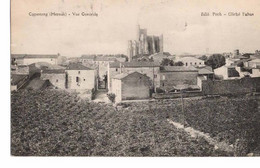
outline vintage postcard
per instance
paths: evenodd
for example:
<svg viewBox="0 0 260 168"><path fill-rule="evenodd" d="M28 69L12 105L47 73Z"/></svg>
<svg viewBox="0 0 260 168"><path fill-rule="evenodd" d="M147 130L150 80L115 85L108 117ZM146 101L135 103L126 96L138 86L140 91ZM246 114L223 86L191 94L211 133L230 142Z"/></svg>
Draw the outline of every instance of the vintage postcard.
<svg viewBox="0 0 260 168"><path fill-rule="evenodd" d="M126 157L159 156L181 157L195 156L260 156L260 0L254 0L105 0L11 0L11 80L11 156L122 156Z"/></svg>

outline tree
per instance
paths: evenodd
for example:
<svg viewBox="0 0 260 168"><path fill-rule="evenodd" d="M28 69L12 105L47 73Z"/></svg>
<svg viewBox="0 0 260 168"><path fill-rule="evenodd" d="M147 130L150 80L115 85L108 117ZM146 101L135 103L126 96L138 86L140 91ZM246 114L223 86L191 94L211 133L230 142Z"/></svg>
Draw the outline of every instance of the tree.
<svg viewBox="0 0 260 168"><path fill-rule="evenodd" d="M200 57L198 58L205 61L209 58L206 56L206 55L204 55Z"/></svg>
<svg viewBox="0 0 260 168"><path fill-rule="evenodd" d="M174 66L183 66L184 65L183 62L179 61L175 63L174 62Z"/></svg>
<svg viewBox="0 0 260 168"><path fill-rule="evenodd" d="M117 96L113 93L108 93L107 95L109 100L113 103L115 102L115 97Z"/></svg>
<svg viewBox="0 0 260 168"><path fill-rule="evenodd" d="M163 58L162 62L161 63L162 66L173 66L174 64L173 60L171 60L167 58Z"/></svg>
<svg viewBox="0 0 260 168"><path fill-rule="evenodd" d="M224 65L225 65L225 57L223 55L219 54L215 54L211 55L205 63L206 65L210 66L214 69L215 69Z"/></svg>

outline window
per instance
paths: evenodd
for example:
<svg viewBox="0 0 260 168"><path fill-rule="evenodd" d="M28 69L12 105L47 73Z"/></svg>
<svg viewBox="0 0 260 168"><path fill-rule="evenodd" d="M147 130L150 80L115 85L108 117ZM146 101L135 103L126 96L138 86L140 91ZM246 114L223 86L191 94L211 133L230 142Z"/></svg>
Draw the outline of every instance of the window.
<svg viewBox="0 0 260 168"><path fill-rule="evenodd" d="M162 83L163 88L164 87L164 83Z"/></svg>
<svg viewBox="0 0 260 168"><path fill-rule="evenodd" d="M83 79L84 81L86 80L84 79Z"/></svg>
<svg viewBox="0 0 260 168"><path fill-rule="evenodd" d="M116 69L116 73L118 71L117 67Z"/></svg>
<svg viewBox="0 0 260 168"><path fill-rule="evenodd" d="M165 80L165 75L163 75L162 78L162 80Z"/></svg>
<svg viewBox="0 0 260 168"><path fill-rule="evenodd" d="M80 71L78 71L78 74L80 74Z"/></svg>
<svg viewBox="0 0 260 168"><path fill-rule="evenodd" d="M58 79L56 79L56 82L58 82Z"/></svg>
<svg viewBox="0 0 260 168"><path fill-rule="evenodd" d="M190 62L190 65L192 65L192 62Z"/></svg>
<svg viewBox="0 0 260 168"><path fill-rule="evenodd" d="M76 77L76 82L79 82L79 77Z"/></svg>
<svg viewBox="0 0 260 168"><path fill-rule="evenodd" d="M197 65L196 61L195 64L196 65Z"/></svg>
<svg viewBox="0 0 260 168"><path fill-rule="evenodd" d="M199 64L201 65L201 61Z"/></svg>
<svg viewBox="0 0 260 168"><path fill-rule="evenodd" d="M188 63L186 63L186 66L188 66Z"/></svg>
<svg viewBox="0 0 260 168"><path fill-rule="evenodd" d="M154 74L154 78L157 78L157 76L158 75Z"/></svg>

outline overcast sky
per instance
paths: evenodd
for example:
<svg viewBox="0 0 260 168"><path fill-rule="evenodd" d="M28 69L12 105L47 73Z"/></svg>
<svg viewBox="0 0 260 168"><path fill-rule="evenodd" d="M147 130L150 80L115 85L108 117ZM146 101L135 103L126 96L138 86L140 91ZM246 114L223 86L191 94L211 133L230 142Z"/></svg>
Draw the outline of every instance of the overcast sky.
<svg viewBox="0 0 260 168"><path fill-rule="evenodd" d="M207 48L209 53L218 52L228 52L238 48L242 52L253 52L257 49L260 49L260 0L214 0L210 1L202 0L155 0L151 2L151 0L102 0L44 0L40 1L30 0L17 0L11 2L11 42L12 53L43 54L55 54L59 53L66 56L79 56L82 54L114 54L121 53L126 54L127 48L127 40L136 38L136 28L138 23L143 28L147 28L149 34L159 35L164 33L164 50L174 54L191 53L196 54L201 53L205 53ZM60 12L65 12L69 13L74 12L90 12L92 7L94 12L98 13L98 17L82 16L76 17L72 16L64 17L32 17L27 13ZM207 16L201 16L201 12L222 12L222 14L230 12L250 12L255 14L251 17L231 17L225 16L219 17Z"/></svg>

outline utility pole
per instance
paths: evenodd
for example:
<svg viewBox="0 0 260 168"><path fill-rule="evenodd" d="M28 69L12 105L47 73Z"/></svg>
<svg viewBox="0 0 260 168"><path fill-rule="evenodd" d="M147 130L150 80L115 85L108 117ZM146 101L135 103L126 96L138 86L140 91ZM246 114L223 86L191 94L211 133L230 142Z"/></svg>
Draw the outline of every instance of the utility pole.
<svg viewBox="0 0 260 168"><path fill-rule="evenodd" d="M180 92L181 96L182 108L183 122L183 127L185 127L185 119L184 106L183 93L183 89L181 89Z"/></svg>

